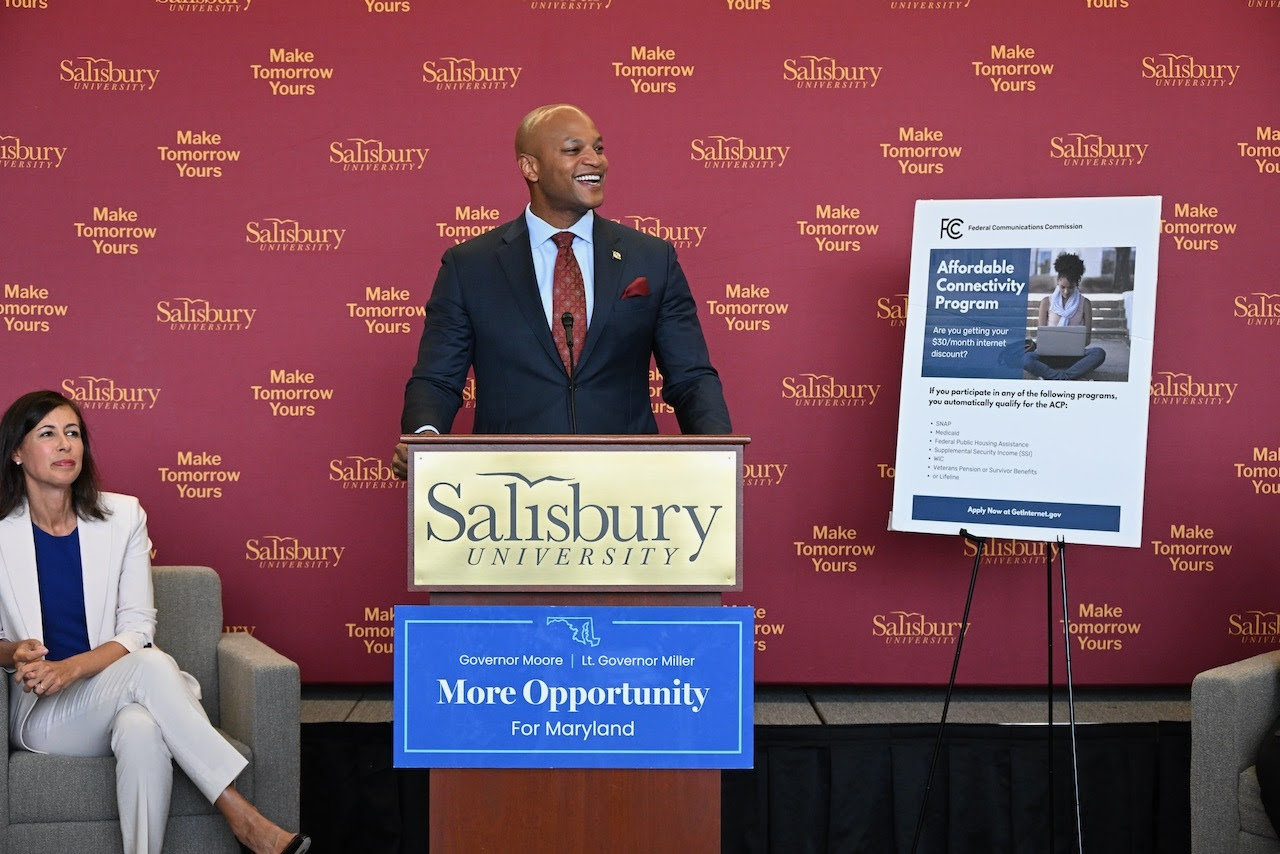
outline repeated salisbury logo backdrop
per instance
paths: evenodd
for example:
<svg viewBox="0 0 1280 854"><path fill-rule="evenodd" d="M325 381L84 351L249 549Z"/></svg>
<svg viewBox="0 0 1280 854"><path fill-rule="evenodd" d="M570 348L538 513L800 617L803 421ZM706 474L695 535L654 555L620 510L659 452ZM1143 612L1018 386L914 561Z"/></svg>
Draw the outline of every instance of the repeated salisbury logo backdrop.
<svg viewBox="0 0 1280 854"><path fill-rule="evenodd" d="M603 132L612 166L604 215L673 242L682 258L745 450L745 589L726 600L756 608L756 677L763 682L936 683L946 679L956 641L967 630L962 681L1025 684L1043 680L1045 632L1069 620L1079 683L1186 683L1200 669L1280 645L1280 601L1267 539L1280 507L1280 451L1272 358L1280 331L1280 286L1271 284L1272 202L1280 193L1280 4L1274 0L865 0L484 0L428 3L423 0L0 0L0 398L50 386L82 402L109 488L138 495L149 512L156 564L211 564L223 577L227 628L255 633L300 661L307 682L390 680L393 605L428 601L405 588L406 491L387 465L428 292L443 249L517 216L527 198L510 150L516 122L535 105L569 100L587 108ZM1164 200L1143 548L1067 547L1072 603L1045 625L1045 543L996 540L985 553L968 627L960 624L973 547L958 537L888 533L913 208L916 199L1160 195ZM1123 263L1105 257L1085 273L1083 291L1110 308L1106 336L1124 346ZM1107 443L1110 424L1058 438L1063 473ZM677 432L655 369L649 382L663 432ZM1051 287L1049 263L1033 273L1029 307Z"/></svg>

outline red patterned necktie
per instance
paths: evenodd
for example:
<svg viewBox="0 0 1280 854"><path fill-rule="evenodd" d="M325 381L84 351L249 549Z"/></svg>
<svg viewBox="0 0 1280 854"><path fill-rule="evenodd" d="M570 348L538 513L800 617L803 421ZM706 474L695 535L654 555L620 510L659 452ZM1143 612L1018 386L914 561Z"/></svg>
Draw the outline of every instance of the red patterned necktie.
<svg viewBox="0 0 1280 854"><path fill-rule="evenodd" d="M570 371L570 360L569 349L561 319L566 312L573 316L573 362L580 360L587 329L585 290L581 271L572 249L574 234L570 232L560 232L551 237L558 248L553 275L552 302L553 307L552 330L566 371Z"/></svg>

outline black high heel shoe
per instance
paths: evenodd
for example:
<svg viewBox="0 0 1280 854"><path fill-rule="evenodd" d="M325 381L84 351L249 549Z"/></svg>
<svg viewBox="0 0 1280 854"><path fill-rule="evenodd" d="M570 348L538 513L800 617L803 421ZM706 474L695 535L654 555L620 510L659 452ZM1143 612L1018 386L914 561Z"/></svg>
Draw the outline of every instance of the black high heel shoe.
<svg viewBox="0 0 1280 854"><path fill-rule="evenodd" d="M282 854L303 854L309 850L311 846L311 839L305 834L299 833L294 835L286 847L283 849ZM252 854L251 850L242 844L240 846L242 854Z"/></svg>

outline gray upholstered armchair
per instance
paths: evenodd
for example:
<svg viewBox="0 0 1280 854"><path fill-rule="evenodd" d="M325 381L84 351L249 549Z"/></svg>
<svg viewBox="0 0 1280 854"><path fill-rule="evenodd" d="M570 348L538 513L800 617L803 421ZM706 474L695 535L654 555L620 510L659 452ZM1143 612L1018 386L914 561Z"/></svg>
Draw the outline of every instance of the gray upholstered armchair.
<svg viewBox="0 0 1280 854"><path fill-rule="evenodd" d="M1280 842L1263 808L1255 766L1257 750L1280 714L1280 651L1271 651L1200 673L1193 681L1191 707L1192 729L1191 792L1192 854L1280 854Z"/></svg>
<svg viewBox="0 0 1280 854"><path fill-rule="evenodd" d="M285 828L298 826L300 779L300 677L297 665L246 633L222 633L221 585L217 573L206 567L153 567L158 623L156 645L174 657L202 686L202 703L210 719L251 762L235 785L266 816ZM114 758L67 758L5 749L0 767L0 854L76 851L102 853L123 851L115 797ZM182 771L176 768L164 854L239 853L239 846L218 811L201 796ZM17 690L4 678L0 690L0 733L8 746L8 690Z"/></svg>

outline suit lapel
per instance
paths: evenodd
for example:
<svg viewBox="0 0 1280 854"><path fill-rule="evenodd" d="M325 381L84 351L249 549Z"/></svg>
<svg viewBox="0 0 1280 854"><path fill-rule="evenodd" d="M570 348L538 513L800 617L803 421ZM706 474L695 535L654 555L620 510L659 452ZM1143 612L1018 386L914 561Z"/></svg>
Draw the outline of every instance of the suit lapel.
<svg viewBox="0 0 1280 854"><path fill-rule="evenodd" d="M497 250L497 260L503 271L512 299L525 323L535 330L535 335L547 356L563 369L562 362L550 330L538 290L536 274L533 266L531 245L526 223L523 214L505 227L502 246Z"/></svg>
<svg viewBox="0 0 1280 854"><path fill-rule="evenodd" d="M107 595L107 585L113 575L109 565L112 559L112 535L114 528L108 516L108 521L82 520L78 523L86 615L87 633L91 646L97 646L107 637L113 636L115 625L114 614L105 637L103 631L106 615L103 608L114 608L114 597ZM96 611L90 608L88 603L103 603Z"/></svg>
<svg viewBox="0 0 1280 854"><path fill-rule="evenodd" d="M584 364L589 359L597 344L604 336L618 300L623 263L623 254L620 248L621 232L615 228L613 223L597 214L594 219L593 237L594 275L593 295L594 301L592 316L580 361Z"/></svg>
<svg viewBox="0 0 1280 854"><path fill-rule="evenodd" d="M4 626L11 641L43 637L43 628L33 534L29 515L25 512L14 513L0 521L0 583L6 587L5 598L14 603L14 616L20 624Z"/></svg>

